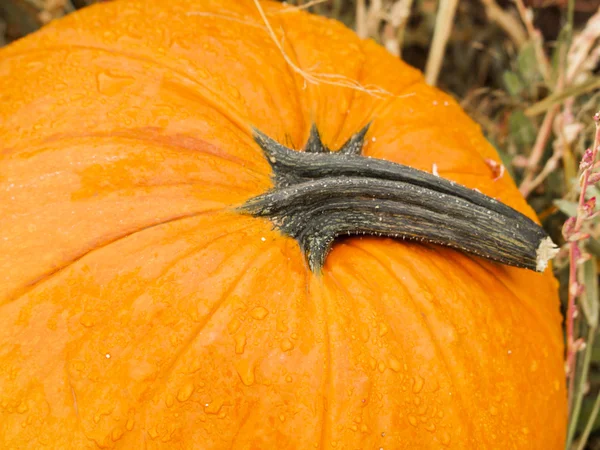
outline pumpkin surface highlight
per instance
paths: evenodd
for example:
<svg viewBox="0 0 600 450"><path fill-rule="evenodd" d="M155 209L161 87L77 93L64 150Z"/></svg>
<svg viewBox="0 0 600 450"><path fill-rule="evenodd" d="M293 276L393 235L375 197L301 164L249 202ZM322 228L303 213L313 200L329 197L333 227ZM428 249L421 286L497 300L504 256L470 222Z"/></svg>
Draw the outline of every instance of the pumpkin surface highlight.
<svg viewBox="0 0 600 450"><path fill-rule="evenodd" d="M319 275L310 271L298 243L274 228L270 220L240 213L238 208L273 188L272 168L252 136L254 128L290 148L302 149L315 123L326 147L336 149L370 123L362 154L431 172L434 163L441 177L478 190L536 219L508 176L496 180L485 159L499 159L478 128L450 97L424 84L421 74L370 41L362 41L341 24L268 2L262 4L289 57L303 69L338 74L366 85L378 86L394 95L380 97L335 85L309 83L291 69L268 34L253 1L179 0L148 2L124 0L93 6L60 20L0 51L0 447L8 449L254 449L258 448L421 449L562 449L567 419L557 285L549 270L542 274L500 265L444 247L378 237L349 238L335 244Z"/></svg>

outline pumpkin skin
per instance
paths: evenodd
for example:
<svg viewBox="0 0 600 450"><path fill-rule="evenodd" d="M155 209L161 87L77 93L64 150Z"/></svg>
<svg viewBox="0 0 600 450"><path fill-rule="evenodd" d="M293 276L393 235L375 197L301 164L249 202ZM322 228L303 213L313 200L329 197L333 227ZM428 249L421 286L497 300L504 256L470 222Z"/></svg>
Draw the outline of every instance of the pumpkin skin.
<svg viewBox="0 0 600 450"><path fill-rule="evenodd" d="M378 86L395 95L378 97L340 86L307 83L289 67L268 35L252 1L163 0L154 2L119 1L91 7L56 22L0 51L0 442L5 449L195 449L324 448L355 449L562 449L566 424L566 401L557 285L549 270L544 275L496 264L446 248L383 238L352 238L337 242L320 275L311 274L296 241L277 232L269 221L237 213L233 209L272 187L270 166L252 138L252 126L293 148L302 148L314 121L328 147L337 149L354 133L372 120L363 153L429 171L435 163L441 176L482 191L534 218L509 176L496 180L485 158L499 159L476 126L450 97L424 84L421 75L370 41L361 41L341 24L301 12L284 12L279 4L263 3L274 30L285 32L284 49L299 66Z"/></svg>

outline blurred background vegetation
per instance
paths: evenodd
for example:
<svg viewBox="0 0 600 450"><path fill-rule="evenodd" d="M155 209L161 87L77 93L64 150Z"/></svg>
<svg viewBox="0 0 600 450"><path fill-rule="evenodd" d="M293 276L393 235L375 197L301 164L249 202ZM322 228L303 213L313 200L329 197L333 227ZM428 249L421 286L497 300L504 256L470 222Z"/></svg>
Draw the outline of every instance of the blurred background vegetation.
<svg viewBox="0 0 600 450"><path fill-rule="evenodd" d="M593 141L595 132L594 113L600 109L600 0L293 0L288 3L343 22L363 37L375 39L392 53L425 72L428 81L453 95L481 126L488 139L497 149L503 163L498 172L506 171L515 179L522 193L539 214L545 228L562 249L553 266L560 283L564 314L568 311L569 294L578 311L566 332L567 358L571 408L569 449L600 449L600 339L596 339L598 324L598 259L600 255L600 218L594 216L596 189L594 176L581 196L581 159ZM33 31L50 21L100 0L0 0L0 47ZM565 223L571 217L579 218L577 232L565 232ZM591 175L598 168L593 164L587 168ZM586 200L587 209L581 207Z"/></svg>

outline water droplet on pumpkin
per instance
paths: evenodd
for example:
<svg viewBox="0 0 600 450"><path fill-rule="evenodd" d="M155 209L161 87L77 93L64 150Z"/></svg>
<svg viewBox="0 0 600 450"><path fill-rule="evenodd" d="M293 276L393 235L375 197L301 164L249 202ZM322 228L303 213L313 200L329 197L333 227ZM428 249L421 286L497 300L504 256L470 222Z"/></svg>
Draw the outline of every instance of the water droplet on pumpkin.
<svg viewBox="0 0 600 450"><path fill-rule="evenodd" d="M389 330L388 326L384 323L383 322L379 324L379 336L381 337L385 336L388 332Z"/></svg>
<svg viewBox="0 0 600 450"><path fill-rule="evenodd" d="M150 436L153 440L156 439L158 437L158 433L155 427L153 427L148 430L149 437Z"/></svg>
<svg viewBox="0 0 600 450"><path fill-rule="evenodd" d="M390 368L391 369L395 372L399 372L400 371L402 367L399 361L395 358L391 358L388 363Z"/></svg>
<svg viewBox="0 0 600 450"><path fill-rule="evenodd" d="M285 379L286 382L291 383L293 380L293 378L289 375L287 375Z"/></svg>
<svg viewBox="0 0 600 450"><path fill-rule="evenodd" d="M430 423L424 426L425 430L432 433L436 430L436 427L434 423Z"/></svg>
<svg viewBox="0 0 600 450"><path fill-rule="evenodd" d="M386 366L384 362L382 361L381 360L378 364L378 369L380 373L382 373L386 370Z"/></svg>
<svg viewBox="0 0 600 450"><path fill-rule="evenodd" d="M241 325L241 321L236 317L231 320L228 325L228 331L230 334L234 334L239 328Z"/></svg>
<svg viewBox="0 0 600 450"><path fill-rule="evenodd" d="M254 368L255 367L246 360L241 360L236 362L235 366L239 376L243 384L247 386L251 386L255 381Z"/></svg>
<svg viewBox="0 0 600 450"><path fill-rule="evenodd" d="M446 446L450 444L451 440L451 438L450 434L446 431L444 431L440 437L440 442L444 445Z"/></svg>
<svg viewBox="0 0 600 450"><path fill-rule="evenodd" d="M292 350L294 347L294 345L291 340L285 338L281 341L280 346L281 350L285 352Z"/></svg>
<svg viewBox="0 0 600 450"><path fill-rule="evenodd" d="M88 314L83 314L80 318L80 323L84 326L89 328L90 327L94 326L95 323L94 320L93 316L92 316Z"/></svg>
<svg viewBox="0 0 600 450"><path fill-rule="evenodd" d="M417 419L413 415L409 415L408 418L409 424L415 427L419 424L418 423Z"/></svg>
<svg viewBox="0 0 600 450"><path fill-rule="evenodd" d="M224 403L223 399L217 399L208 404L208 406L205 406L204 410L206 414L218 414L220 411Z"/></svg>
<svg viewBox="0 0 600 450"><path fill-rule="evenodd" d="M177 395L177 399L181 402L187 401L191 396L193 392L195 386L191 383L187 383L178 391Z"/></svg>
<svg viewBox="0 0 600 450"><path fill-rule="evenodd" d="M235 345L235 350L236 354L243 354L245 349L246 343L246 335L244 334L239 334L234 337Z"/></svg>
<svg viewBox="0 0 600 450"><path fill-rule="evenodd" d="M498 414L498 410L497 407L492 405L489 410L489 411L492 416L496 416Z"/></svg>
<svg viewBox="0 0 600 450"><path fill-rule="evenodd" d="M131 76L122 74L116 74L109 71L99 72L96 78L98 90L101 94L112 96L120 94L122 90L136 82L135 78Z"/></svg>
<svg viewBox="0 0 600 450"><path fill-rule="evenodd" d="M261 306L257 307L255 307L250 313L251 317L252 317L257 320L261 320L265 318L268 314L268 310L265 308Z"/></svg>
<svg viewBox="0 0 600 450"><path fill-rule="evenodd" d="M16 411L21 414L22 414L28 411L28 407L27 404L23 403L21 403L17 406Z"/></svg>
<svg viewBox="0 0 600 450"><path fill-rule="evenodd" d="M174 397L173 395L169 393L166 397L165 402L167 406L168 407L172 407L174 404Z"/></svg>
<svg viewBox="0 0 600 450"><path fill-rule="evenodd" d="M116 442L117 441L123 436L124 432L123 428L119 427L116 427L111 433L111 439Z"/></svg>
<svg viewBox="0 0 600 450"><path fill-rule="evenodd" d="M126 429L129 431L133 430L134 424L134 422L133 418L129 417L126 423Z"/></svg>
<svg viewBox="0 0 600 450"><path fill-rule="evenodd" d="M417 375L414 379L413 390L414 393L420 393L424 385L424 380L421 376Z"/></svg>

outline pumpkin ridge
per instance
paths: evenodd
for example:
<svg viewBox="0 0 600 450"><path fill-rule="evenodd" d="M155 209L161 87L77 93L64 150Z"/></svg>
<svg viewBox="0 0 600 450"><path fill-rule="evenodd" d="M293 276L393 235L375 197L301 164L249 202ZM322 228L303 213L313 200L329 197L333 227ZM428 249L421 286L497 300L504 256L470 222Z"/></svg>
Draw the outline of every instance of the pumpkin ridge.
<svg viewBox="0 0 600 450"><path fill-rule="evenodd" d="M52 270L38 276L27 283L26 287L16 288L12 293L8 293L7 297L0 302L0 307L6 304L12 303L35 289L40 285L84 258L88 255L107 247L121 240L143 231L178 221L206 214L222 211L226 208L218 208L220 209L207 210L184 215L172 218L152 224L143 227L117 236L103 243L91 243L89 249L65 262Z"/></svg>
<svg viewBox="0 0 600 450"><path fill-rule="evenodd" d="M506 283L503 277L499 277L488 267L476 258L472 258L469 254L468 258L483 269L489 276L499 281L507 293L513 298L514 298L516 303L525 309L525 310L531 317L535 318L537 323L542 325L544 329L544 334L547 336L553 336L546 321L542 319L535 308L532 308L529 302L520 302L518 297ZM461 269L465 271L470 276L472 275L468 269L461 265ZM483 287L483 284L479 279L475 280L478 285ZM502 296L502 298L506 298L506 296ZM435 261L434 264L438 267Z"/></svg>
<svg viewBox="0 0 600 450"><path fill-rule="evenodd" d="M324 361L322 389L322 410L320 414L322 426L320 431L319 444L319 449L324 450L328 447L326 442L331 433L333 419L329 413L331 409L329 406L330 399L333 398L333 384L332 361L333 356L331 350L331 339L329 327L330 305L329 293L322 280L317 280L320 292L314 303L321 305L321 311L323 318L323 347Z"/></svg>
<svg viewBox="0 0 600 450"><path fill-rule="evenodd" d="M199 335L210 322L215 315L230 298L233 291L247 274L248 269L256 262L257 259L249 258L246 265L238 271L238 275L235 279L231 281L229 286L223 294L222 298L215 302L210 311L192 331L187 339L181 343L178 350L173 357L171 361L164 369L161 374L157 376L155 382L150 386L146 392L154 390L155 384L160 384L165 382L177 363L181 356L189 349L191 344L197 339ZM269 250L262 248L254 254L256 256L265 253ZM218 267L226 263L233 253L230 253ZM227 233L218 237L219 239L232 234L234 233ZM152 396L146 396L149 402ZM215 239L211 244L219 240ZM242 230L235 230L236 233ZM244 228L249 228L250 226Z"/></svg>
<svg viewBox="0 0 600 450"><path fill-rule="evenodd" d="M198 139L191 135L179 134L175 134L161 135L158 133L159 127L148 127L146 128L126 128L121 130L109 131L103 131L87 133L58 133L54 135L50 135L43 139L42 143L47 144L80 139L111 139L120 138L124 140L131 140L139 142L149 143L158 146L163 146L176 151L180 150L193 153L200 153L235 164L242 169L252 173L258 178L262 178L267 175L256 168L249 167L255 165L254 161L244 160L238 157L233 156L227 152L210 151L196 147L192 148L189 146L184 145L185 139L192 139L198 143L202 142L212 149L221 150L217 146L207 141ZM50 151L56 151L56 148L49 148L32 153L34 154L43 153ZM153 132L156 133L151 136L146 135Z"/></svg>
<svg viewBox="0 0 600 450"><path fill-rule="evenodd" d="M467 418L468 429L466 435L473 435L473 430L477 429L466 407L466 402L456 383L457 376L450 367L447 356L444 352L440 345L436 335L427 321L422 318L421 322L428 335L429 341L433 346L437 355L441 360L450 380L454 397L458 397L458 401L462 412L462 418ZM379 256L359 245L349 242L348 245L368 255L395 281L397 285L402 287L405 292L409 292L409 290L395 272L389 269ZM411 273L414 278L419 278L419 275L412 266L405 265L404 261L400 261L404 268ZM420 306L414 299L412 295L404 295L413 305L416 311L422 312ZM422 281L420 285L424 288L431 294L427 282ZM387 312L387 306L385 302L381 303ZM482 441L479 437L477 441Z"/></svg>

